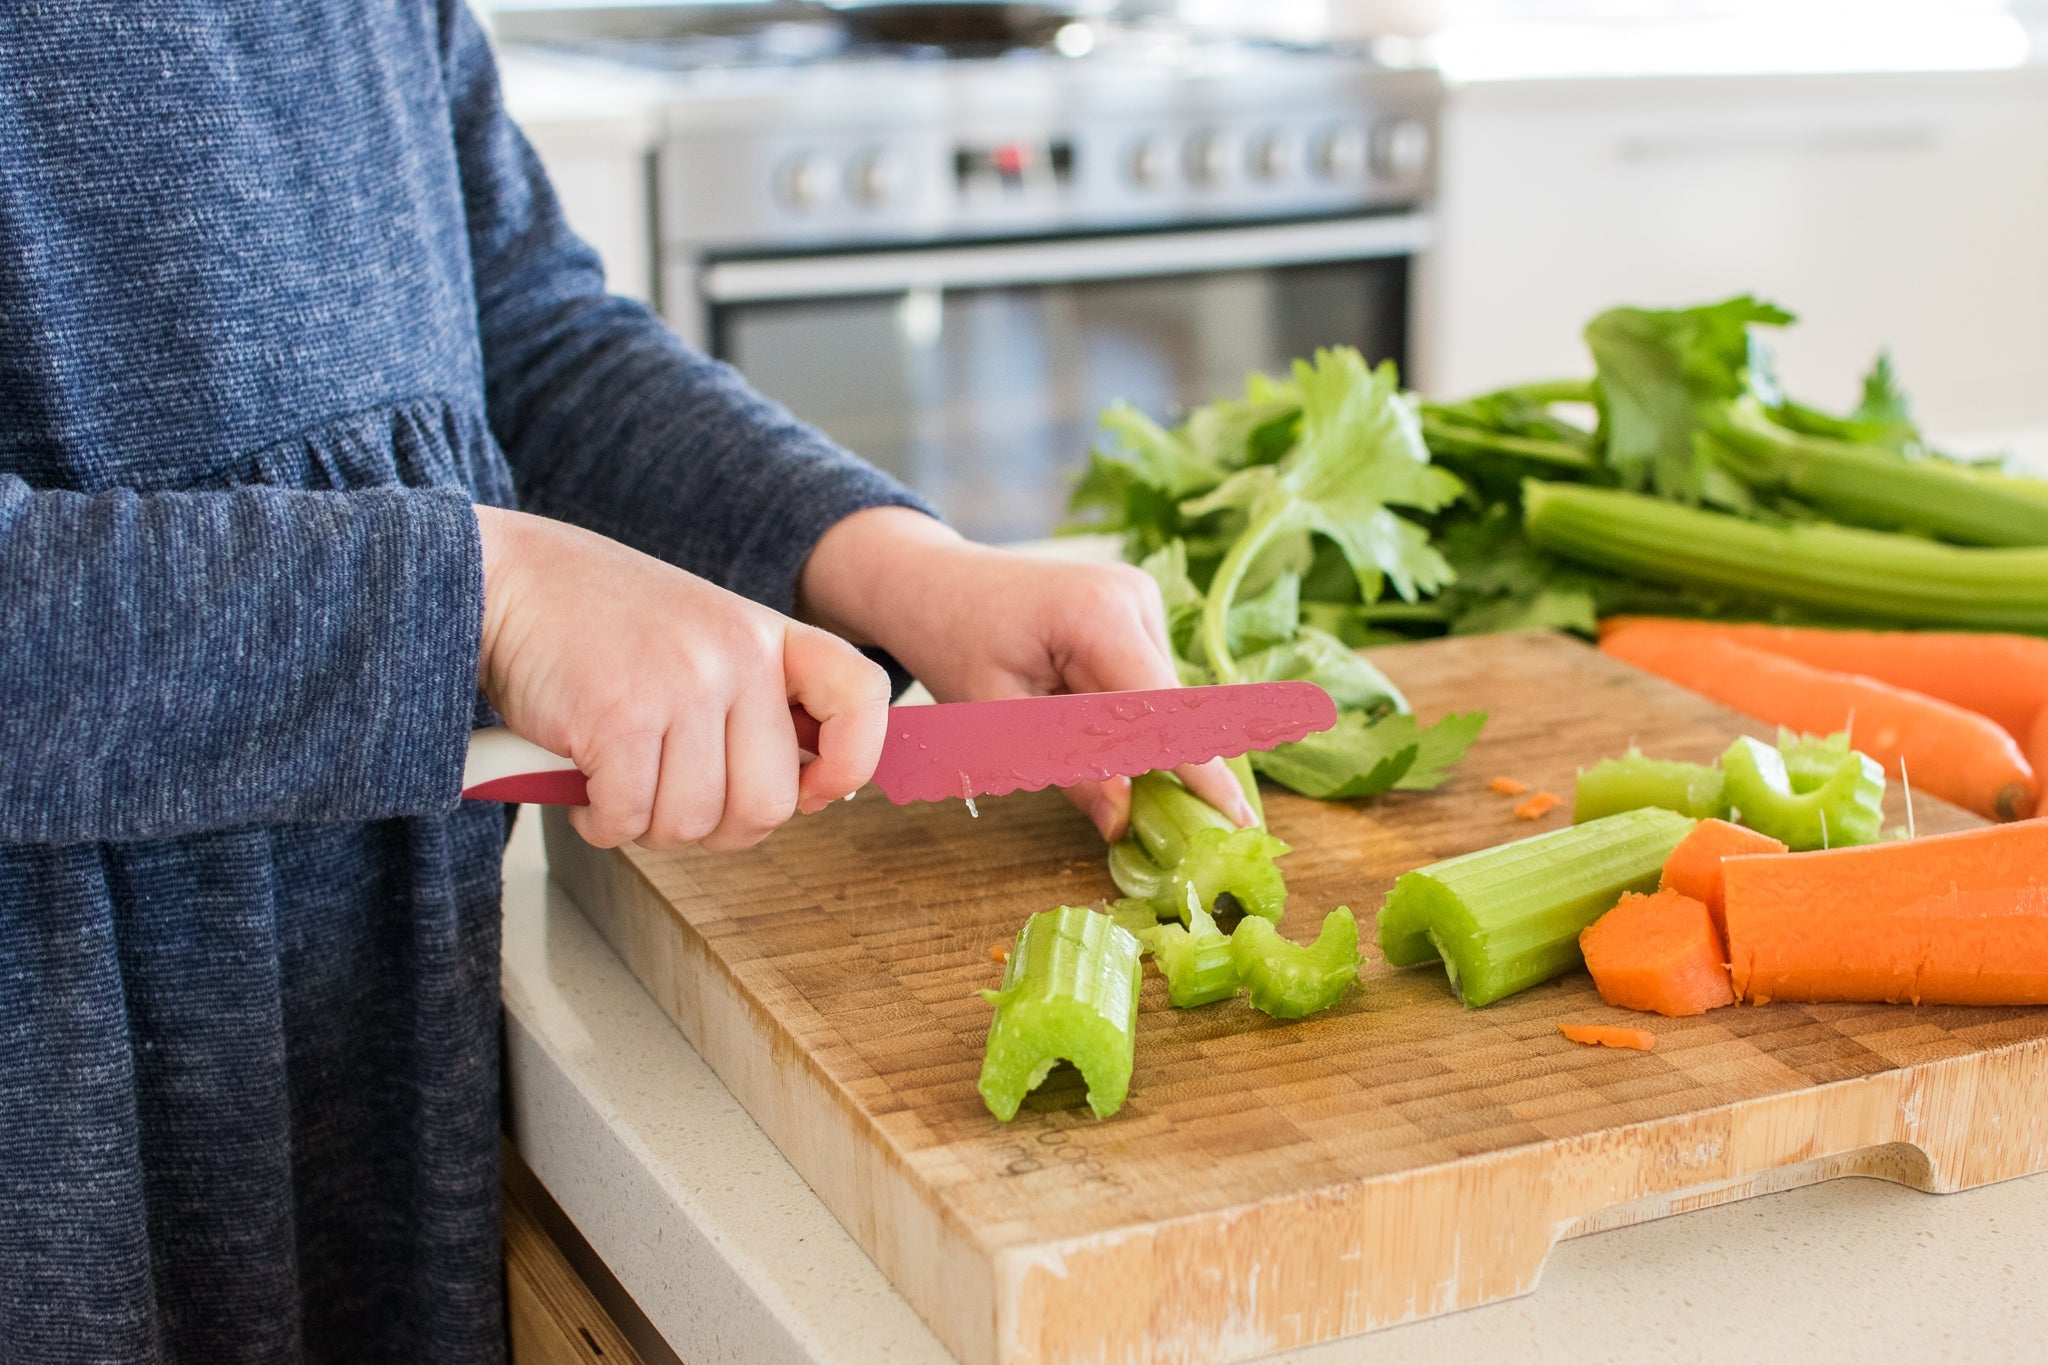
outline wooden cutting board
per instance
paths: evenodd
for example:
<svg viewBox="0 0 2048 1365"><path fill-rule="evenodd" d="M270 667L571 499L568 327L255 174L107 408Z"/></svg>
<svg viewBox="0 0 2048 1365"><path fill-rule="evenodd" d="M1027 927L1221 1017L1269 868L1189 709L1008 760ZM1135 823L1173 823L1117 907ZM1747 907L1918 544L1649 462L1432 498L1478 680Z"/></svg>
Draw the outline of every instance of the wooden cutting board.
<svg viewBox="0 0 2048 1365"><path fill-rule="evenodd" d="M1362 988L1324 1016L1281 1024L1237 1001L1176 1011L1148 965L1128 1104L1107 1122L1087 1114L1078 1075L1062 1067L1008 1126L991 1119L975 1089L990 1009L975 993L1001 976L989 953L1035 911L1113 896L1097 835L1055 792L984 800L977 820L959 803L898 808L871 794L793 823L748 854L594 852L549 812L551 867L653 995L791 1162L948 1346L966 1363L1238 1360L1529 1292L1557 1239L1838 1176L1875 1175L1931 1191L1954 1191L2048 1168L2048 1010L1843 1005L1730 1007L1687 1021L1626 1014L1659 1035L1650 1054L1584 1048L1560 1037L1559 1021L1622 1021L1580 972L1476 1012L1461 1009L1438 970L1394 971L1369 950ZM1753 723L1562 637L1526 634L1399 646L1373 654L1426 717L1484 707L1493 716L1459 775L1437 793L1330 806L1268 789L1269 825L1290 843L1288 934L1305 940L1329 908L1348 902L1366 929L1394 877L1414 866L1565 824L1569 807L1531 825L1486 783L1506 773L1570 798L1575 767L1639 742L1653 756L1707 760ZM1918 799L1922 833L1976 823L1960 810Z"/></svg>

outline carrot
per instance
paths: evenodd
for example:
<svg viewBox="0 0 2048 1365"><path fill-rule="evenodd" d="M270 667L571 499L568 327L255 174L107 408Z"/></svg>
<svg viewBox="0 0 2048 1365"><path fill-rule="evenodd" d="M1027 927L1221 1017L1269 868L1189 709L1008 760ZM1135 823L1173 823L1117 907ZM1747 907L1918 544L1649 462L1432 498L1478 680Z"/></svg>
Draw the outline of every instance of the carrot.
<svg viewBox="0 0 2048 1365"><path fill-rule="evenodd" d="M1011 953L1010 945L1003 943L996 943L989 948L989 957L992 962L1000 964L1007 963Z"/></svg>
<svg viewBox="0 0 2048 1365"><path fill-rule="evenodd" d="M1555 808L1563 803L1563 798L1547 791L1541 791L1515 805L1513 812L1516 817L1525 820L1533 820L1541 818Z"/></svg>
<svg viewBox="0 0 2048 1365"><path fill-rule="evenodd" d="M1517 796L1529 790L1529 784L1509 776L1502 775L1491 778L1489 785L1492 790L1504 796Z"/></svg>
<svg viewBox="0 0 2048 1365"><path fill-rule="evenodd" d="M1647 622L1612 632L1601 644L1602 651L1762 720L1817 735L1850 730L1852 744L1897 777L1906 763L1914 786L1991 819L2010 820L2031 815L2039 794L2034 772L2011 735L1986 717L1942 701L1867 678L1835 673L1721 638Z"/></svg>
<svg viewBox="0 0 2048 1365"><path fill-rule="evenodd" d="M1600 637L1644 627L1702 638L1724 639L1834 672L1856 674L1939 699L1986 716L2024 743L2037 715L2048 703L2048 639L2012 634L1831 629L1614 616L1600 623Z"/></svg>
<svg viewBox="0 0 2048 1365"><path fill-rule="evenodd" d="M1618 1026L1576 1024L1559 1024L1559 1031L1572 1042L1643 1051L1653 1050L1656 1036L1647 1030Z"/></svg>
<svg viewBox="0 0 2048 1365"><path fill-rule="evenodd" d="M1673 851L1663 868L1659 891L1673 891L1702 902L1709 911L1717 934L1725 934L1722 861L1728 857L1789 851L1784 843L1767 835L1719 819L1711 818L1700 821Z"/></svg>
<svg viewBox="0 0 2048 1365"><path fill-rule="evenodd" d="M2043 708L2030 726L2026 737L2025 752L2038 777L2042 772L2044 765L2048 765L2048 704L2044 704ZM2038 816L2048 816L2048 786L2044 786L2034 813Z"/></svg>
<svg viewBox="0 0 2048 1365"><path fill-rule="evenodd" d="M1676 1017L1702 1014L1710 1009L1735 1003L1721 936L1704 902L1669 889L1651 895L1623 894L1618 904L1580 934L1580 945L1602 1000L1609 1005Z"/></svg>
<svg viewBox="0 0 2048 1365"><path fill-rule="evenodd" d="M1724 865L1727 929L1734 989L1746 1000L1861 1001L1997 1005L2048 1004L2048 820L2031 820L1953 834L1821 852L1731 858Z"/></svg>

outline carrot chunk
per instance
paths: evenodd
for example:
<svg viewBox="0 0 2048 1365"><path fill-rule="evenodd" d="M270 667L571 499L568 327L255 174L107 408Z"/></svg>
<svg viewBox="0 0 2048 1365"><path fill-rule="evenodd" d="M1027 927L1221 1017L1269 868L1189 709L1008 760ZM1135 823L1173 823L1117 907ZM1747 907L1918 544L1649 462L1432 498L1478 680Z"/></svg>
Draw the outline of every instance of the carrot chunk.
<svg viewBox="0 0 2048 1365"><path fill-rule="evenodd" d="M1656 1036L1647 1030L1618 1026L1575 1024L1559 1024L1559 1030L1568 1039L1577 1043L1643 1051L1653 1050Z"/></svg>
<svg viewBox="0 0 2048 1365"><path fill-rule="evenodd" d="M1721 937L1704 903L1669 889L1650 895L1624 894L1617 905L1580 934L1580 944L1602 1000L1609 1005L1678 1017L1696 1015L1735 1002Z"/></svg>
<svg viewBox="0 0 2048 1365"><path fill-rule="evenodd" d="M1641 621L1610 632L1600 644L1604 652L1761 720L1817 735L1849 730L1853 746L1879 762L1894 778L1907 770L1915 786L1994 821L2030 817L2040 796L2036 775L2013 736L1989 718L1942 700L1866 677L1829 671L1743 644L1654 621Z"/></svg>
<svg viewBox="0 0 2048 1365"><path fill-rule="evenodd" d="M1717 934L1726 935L1722 862L1724 858L1760 854L1781 854L1788 851L1785 844L1769 836L1719 819L1705 819L1676 847L1664 867L1659 890L1670 890L1702 902L1710 913Z"/></svg>
<svg viewBox="0 0 2048 1365"><path fill-rule="evenodd" d="M1732 858L1723 864L1726 923L1734 990L1744 1000L1842 1001L1993 1005L2048 1004L2048 819L1832 851Z"/></svg>
<svg viewBox="0 0 2048 1365"><path fill-rule="evenodd" d="M1562 797L1547 791L1541 791L1515 805L1513 812L1517 818L1528 820L1539 819L1564 802Z"/></svg>
<svg viewBox="0 0 2048 1365"><path fill-rule="evenodd" d="M1509 776L1502 775L1492 778L1489 785L1492 790L1504 796L1517 796L1529 790L1529 784Z"/></svg>

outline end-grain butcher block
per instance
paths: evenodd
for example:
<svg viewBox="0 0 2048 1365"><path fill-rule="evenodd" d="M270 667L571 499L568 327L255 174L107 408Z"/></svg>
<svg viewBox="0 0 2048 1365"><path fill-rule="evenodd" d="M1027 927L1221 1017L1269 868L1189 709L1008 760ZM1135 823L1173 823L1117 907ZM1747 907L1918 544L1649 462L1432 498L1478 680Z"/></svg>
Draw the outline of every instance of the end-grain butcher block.
<svg viewBox="0 0 2048 1365"><path fill-rule="evenodd" d="M1052 791L982 801L978 820L959 804L897 807L870 795L795 822L743 854L592 851L551 811L548 844L553 871L744 1106L944 1342L965 1362L1215 1361L1246 1358L1528 1292L1557 1239L1840 1175L1879 1175L1933 1191L1955 1190L2048 1168L2048 1010L1773 1004L1671 1020L1607 1009L1581 972L1471 1012L1456 1004L1440 969L1393 970L1369 949L1362 987L1322 1016L1281 1024L1235 1000L1178 1011L1147 968L1128 1103L1106 1122L1089 1114L1077 1075L1058 1070L1008 1125L991 1118L975 1087L991 1010L977 993L1001 977L991 955L1032 912L1114 896L1093 827ZM1524 634L1432 642L1374 652L1424 717L1479 707L1492 717L1459 774L1440 791L1355 804L1321 804L1268 788L1269 825L1292 845L1285 933L1306 941L1329 909L1350 904L1365 931L1393 879L1416 866L1560 825L1568 812L1523 821L1487 780L1502 773L1569 797L1575 769L1637 743L1653 756L1707 761L1755 724L1559 636ZM1649 1053L1575 1046L1559 1023L1643 1025L1657 1035ZM1973 817L1915 796L1921 833L1966 827ZM1905 819L1895 790L1887 820Z"/></svg>

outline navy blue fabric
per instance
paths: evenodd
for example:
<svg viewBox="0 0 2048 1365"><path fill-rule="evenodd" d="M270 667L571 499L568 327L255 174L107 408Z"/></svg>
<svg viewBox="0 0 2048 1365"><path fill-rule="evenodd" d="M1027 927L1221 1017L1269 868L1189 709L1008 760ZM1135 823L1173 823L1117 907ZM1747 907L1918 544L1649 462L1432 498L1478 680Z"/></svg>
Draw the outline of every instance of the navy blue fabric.
<svg viewBox="0 0 2048 1365"><path fill-rule="evenodd" d="M786 611L807 550L832 522L864 506L917 502L675 339L638 305L605 296L597 261L568 231L530 151L503 113L487 43L459 0L17 0L0 13L0 1361L494 1361L501 1353L496 1147L498 904L503 808L457 801L462 751L474 713L482 580L472 502L527 506L593 527Z"/></svg>

